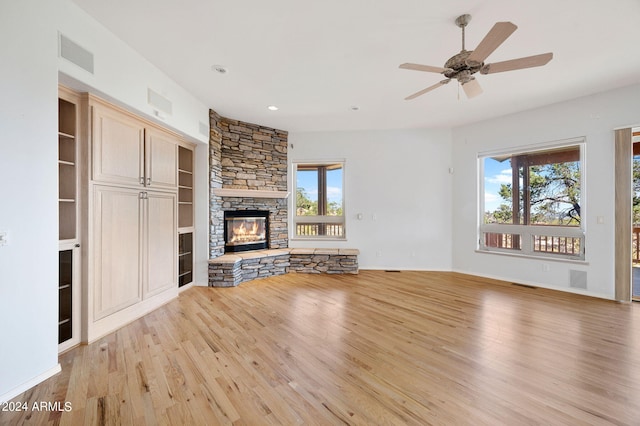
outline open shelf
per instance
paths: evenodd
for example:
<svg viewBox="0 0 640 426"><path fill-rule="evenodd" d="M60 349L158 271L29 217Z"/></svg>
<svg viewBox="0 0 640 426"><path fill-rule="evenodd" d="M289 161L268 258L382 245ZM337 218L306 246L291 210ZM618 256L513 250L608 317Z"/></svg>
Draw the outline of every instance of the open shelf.
<svg viewBox="0 0 640 426"><path fill-rule="evenodd" d="M194 153L193 148L185 146L179 146L178 153L178 226L179 230L178 237L178 286L181 287L193 281L193 248L194 204Z"/></svg>
<svg viewBox="0 0 640 426"><path fill-rule="evenodd" d="M193 280L193 232L188 232L186 233L182 233L178 235L179 241L178 248L179 246L178 255L178 286L181 287L192 282Z"/></svg>
<svg viewBox="0 0 640 426"><path fill-rule="evenodd" d="M59 350L65 350L79 342L79 298L80 292L78 255L79 251L79 216L79 173L78 164L79 160L78 131L78 113L79 103L74 94L66 90L60 90L58 101L58 169L59 239L60 243L59 252L58 307L58 336Z"/></svg>
<svg viewBox="0 0 640 426"><path fill-rule="evenodd" d="M58 147L59 209L59 240L71 240L77 238L77 183L77 141L76 137L77 127L76 116L77 118L77 105L65 99L58 98Z"/></svg>
<svg viewBox="0 0 640 426"><path fill-rule="evenodd" d="M194 178L193 173L194 169L193 160L193 150L183 146L179 146L178 155L178 228L187 228L193 226L193 190Z"/></svg>
<svg viewBox="0 0 640 426"><path fill-rule="evenodd" d="M59 252L59 296L58 301L59 305L58 338L58 343L61 343L72 338L73 312L72 306L73 294L73 250L65 250Z"/></svg>

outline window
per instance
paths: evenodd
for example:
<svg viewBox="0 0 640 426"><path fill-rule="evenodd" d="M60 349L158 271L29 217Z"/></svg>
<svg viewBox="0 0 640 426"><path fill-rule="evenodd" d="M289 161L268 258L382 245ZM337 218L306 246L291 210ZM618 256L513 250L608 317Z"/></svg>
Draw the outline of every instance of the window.
<svg viewBox="0 0 640 426"><path fill-rule="evenodd" d="M343 200L344 174L344 164L340 162L321 164L294 164L296 191L296 204L294 220L295 237L308 238L344 238L344 204Z"/></svg>
<svg viewBox="0 0 640 426"><path fill-rule="evenodd" d="M582 175L581 160L583 144L575 141L570 144L523 152L507 152L484 155L479 157L483 186L482 195L479 245L481 250L516 253L528 255L577 259L584 259L584 246L585 236L582 221Z"/></svg>

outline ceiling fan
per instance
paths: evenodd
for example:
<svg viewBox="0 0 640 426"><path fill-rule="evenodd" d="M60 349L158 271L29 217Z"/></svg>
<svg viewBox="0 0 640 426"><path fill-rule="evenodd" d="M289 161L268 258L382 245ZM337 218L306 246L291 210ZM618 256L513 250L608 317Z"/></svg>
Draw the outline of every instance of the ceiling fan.
<svg viewBox="0 0 640 426"><path fill-rule="evenodd" d="M469 51L465 50L465 28L471 19L471 15L465 14L460 16L455 20L455 24L462 29L462 50L447 61L443 67L439 67L409 63L400 64L399 68L404 69L444 74L447 78L427 88L408 96L404 100L410 100L429 92L455 79L460 83L467 97L472 98L482 93L482 89L473 75L478 72L482 74L490 74L546 65L554 57L552 52L494 63L485 64L484 60L493 52L516 30L517 26L510 22L497 22L480 43L475 50Z"/></svg>

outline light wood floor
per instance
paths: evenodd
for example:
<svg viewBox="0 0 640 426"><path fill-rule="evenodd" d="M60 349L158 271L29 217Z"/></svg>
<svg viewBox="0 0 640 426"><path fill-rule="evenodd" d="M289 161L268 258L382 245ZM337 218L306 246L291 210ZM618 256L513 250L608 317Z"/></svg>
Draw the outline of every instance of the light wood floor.
<svg viewBox="0 0 640 426"><path fill-rule="evenodd" d="M451 273L362 271L358 276L314 275L293 274L248 282L229 289L193 288L182 293L178 299L89 346L78 347L60 356L63 372L13 400L22 402L53 401L70 402L71 412L0 413L1 424L99 424L244 425L339 424L368 425L510 425L529 424L552 425L640 425L640 306L512 285Z"/></svg>

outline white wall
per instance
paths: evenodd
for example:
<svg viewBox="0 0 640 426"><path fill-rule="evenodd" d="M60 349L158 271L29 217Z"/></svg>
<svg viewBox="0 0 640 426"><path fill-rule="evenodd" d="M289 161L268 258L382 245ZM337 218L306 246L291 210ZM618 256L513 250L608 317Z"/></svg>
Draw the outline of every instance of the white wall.
<svg viewBox="0 0 640 426"><path fill-rule="evenodd" d="M0 348L0 402L14 396L16 391L26 389L41 379L57 372L57 326L58 314L57 291L58 212L57 190L57 83L55 22L50 19L56 14L55 2L25 1L3 1L0 10L0 54L2 61L0 84L0 211L0 232L8 232L9 244L0 248L0 323L3 327Z"/></svg>
<svg viewBox="0 0 640 426"><path fill-rule="evenodd" d="M0 182L0 232L9 232L9 245L0 248L0 323L4 325L0 350L0 401L11 398L58 371L57 352L58 203L57 197L57 93L59 80L73 88L90 91L149 118L153 118L153 110L147 103L147 87L172 100L173 114L158 122L183 135L186 139L200 144L196 161L201 170L197 170L196 192L199 196L196 228L206 237L197 236L196 261L199 268L195 275L206 281L206 271L208 219L207 134L200 133L200 121L208 126L208 108L193 96L185 91L85 13L69 0L13 0L0 2L0 36L7 42L0 43L2 62L0 85ZM58 57L58 31L94 53L95 71L93 75Z"/></svg>
<svg viewBox="0 0 640 426"><path fill-rule="evenodd" d="M64 58L59 58L58 65L61 75L61 82L66 83L79 90L92 92L136 113L181 133L193 142L200 142L208 144L209 135L200 133L199 126L200 121L208 126L208 107L182 88L125 43L110 32L101 24L69 0L59 0L60 4L57 27L58 31L85 49L93 53L94 61L94 73L90 73ZM170 100L173 106L171 115L165 115L165 119L156 119L153 108L147 101L147 91L148 87Z"/></svg>
<svg viewBox="0 0 640 426"><path fill-rule="evenodd" d="M457 271L568 291L573 291L606 298L614 298L614 128L640 123L640 86L633 86L575 100L454 129L453 134L453 154L455 170L453 185L454 198L453 203L453 268ZM521 258L476 252L477 242L478 195L477 152L522 146L576 137L586 137L586 159L583 165L585 174L582 213L586 229L586 263L573 263ZM569 271L573 269L587 272L587 292L569 288ZM599 216L604 217L604 224L596 223ZM549 271L543 271L543 263L549 265Z"/></svg>
<svg viewBox="0 0 640 426"><path fill-rule="evenodd" d="M345 208L347 241L329 241L325 242L290 240L290 247L332 247L355 248L360 249L359 264L361 269L442 270L451 269L451 177L449 170L451 159L451 132L447 130L392 130L384 131L289 133L288 162L311 160L345 160ZM289 188L295 195L295 183L289 181ZM290 210L295 200L294 194L290 199ZM357 213L362 213L363 219L357 220Z"/></svg>

